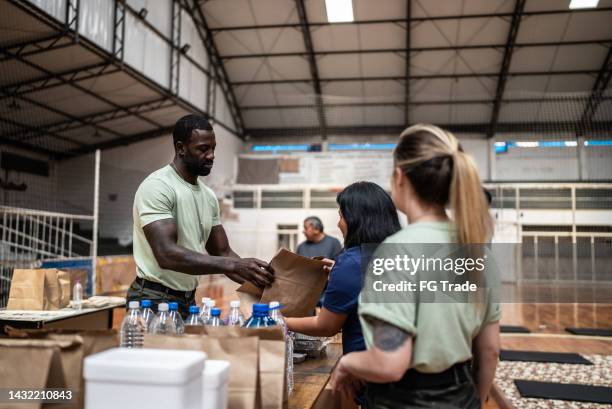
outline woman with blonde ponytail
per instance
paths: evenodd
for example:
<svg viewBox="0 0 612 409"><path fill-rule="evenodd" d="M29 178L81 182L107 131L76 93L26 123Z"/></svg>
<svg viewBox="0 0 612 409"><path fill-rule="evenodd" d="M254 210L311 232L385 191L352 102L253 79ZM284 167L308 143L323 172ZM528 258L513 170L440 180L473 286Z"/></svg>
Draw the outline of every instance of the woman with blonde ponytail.
<svg viewBox="0 0 612 409"><path fill-rule="evenodd" d="M455 408L478 408L488 396L494 376L499 354L499 330L500 308L487 291L483 291L477 302L425 302L417 295L394 294L394 298L383 292L371 291L372 281L381 279L367 271L359 304L359 313L367 350L345 355L339 362L332 376L332 388L349 396L363 384L367 384L365 396L368 408L389 409L432 407ZM385 244L408 249L410 244L443 243L473 246L486 244L492 236L492 221L477 169L471 157L465 153L456 137L449 132L432 125L419 124L407 128L401 135L394 153L394 168L391 183L392 198L397 208L408 217L408 226L385 240L375 254L374 259ZM396 268L393 278L404 281L415 280L409 272ZM407 250L400 257L412 252ZM419 270L417 277L424 277Z"/></svg>

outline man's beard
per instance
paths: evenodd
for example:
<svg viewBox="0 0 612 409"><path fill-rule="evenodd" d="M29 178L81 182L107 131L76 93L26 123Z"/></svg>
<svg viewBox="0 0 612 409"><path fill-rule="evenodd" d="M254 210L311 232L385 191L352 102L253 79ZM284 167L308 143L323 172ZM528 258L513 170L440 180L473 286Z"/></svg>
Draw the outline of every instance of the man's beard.
<svg viewBox="0 0 612 409"><path fill-rule="evenodd" d="M184 163L187 170L190 174L198 176L206 176L210 174L213 165L213 161L208 161L201 163L196 160L190 160L184 159Z"/></svg>

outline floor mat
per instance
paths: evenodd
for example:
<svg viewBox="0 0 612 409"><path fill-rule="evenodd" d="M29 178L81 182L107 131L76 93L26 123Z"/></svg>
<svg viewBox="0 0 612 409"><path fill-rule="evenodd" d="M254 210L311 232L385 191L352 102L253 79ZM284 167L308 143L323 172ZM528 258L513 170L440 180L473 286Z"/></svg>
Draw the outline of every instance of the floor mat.
<svg viewBox="0 0 612 409"><path fill-rule="evenodd" d="M572 364L592 365L593 363L580 355L575 353L542 352L538 351L503 350L500 353L500 359L503 361L511 361L534 362L549 363Z"/></svg>
<svg viewBox="0 0 612 409"><path fill-rule="evenodd" d="M564 330L570 333L577 335L591 336L595 336L612 337L612 329L589 328L579 328L569 327Z"/></svg>
<svg viewBox="0 0 612 409"><path fill-rule="evenodd" d="M531 331L525 327L519 326L500 325L500 332L503 333L530 333Z"/></svg>
<svg viewBox="0 0 612 409"><path fill-rule="evenodd" d="M607 404L612 404L612 388L608 387L576 384L568 384L547 382L520 380L515 380L514 382L522 397L527 398L549 399Z"/></svg>

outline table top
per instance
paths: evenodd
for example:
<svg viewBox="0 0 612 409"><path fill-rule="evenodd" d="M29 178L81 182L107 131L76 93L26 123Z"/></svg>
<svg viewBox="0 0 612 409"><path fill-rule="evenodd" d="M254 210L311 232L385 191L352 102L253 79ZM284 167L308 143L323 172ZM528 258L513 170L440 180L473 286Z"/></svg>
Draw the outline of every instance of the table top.
<svg viewBox="0 0 612 409"><path fill-rule="evenodd" d="M337 343L331 343L327 345L327 350L325 356L315 359L309 358L305 361L294 366L294 389L288 400L288 409L311 409L314 405L317 399L325 387L330 377L332 370L342 355L342 345Z"/></svg>
<svg viewBox="0 0 612 409"><path fill-rule="evenodd" d="M108 304L100 307L92 308L83 308L80 310L70 308L66 308L58 310L44 311L18 310L0 310L0 321L12 321L35 322L51 322L65 319L77 316L84 315L118 307L125 305L125 302L109 302Z"/></svg>

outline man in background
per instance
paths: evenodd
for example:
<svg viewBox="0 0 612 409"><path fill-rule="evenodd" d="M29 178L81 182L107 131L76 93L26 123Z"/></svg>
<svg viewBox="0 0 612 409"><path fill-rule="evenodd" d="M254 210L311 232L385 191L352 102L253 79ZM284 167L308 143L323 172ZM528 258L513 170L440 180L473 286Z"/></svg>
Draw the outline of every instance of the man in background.
<svg viewBox="0 0 612 409"><path fill-rule="evenodd" d="M303 221L303 233L307 239L297 247L297 254L310 258L315 257L322 257L334 260L337 255L341 252L342 248L340 242L336 238L329 236L324 233L324 227L321 219L315 216L310 216Z"/></svg>

